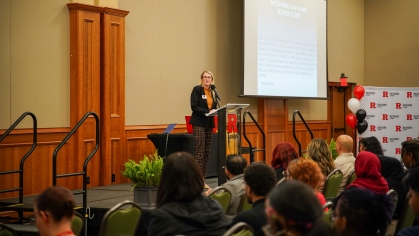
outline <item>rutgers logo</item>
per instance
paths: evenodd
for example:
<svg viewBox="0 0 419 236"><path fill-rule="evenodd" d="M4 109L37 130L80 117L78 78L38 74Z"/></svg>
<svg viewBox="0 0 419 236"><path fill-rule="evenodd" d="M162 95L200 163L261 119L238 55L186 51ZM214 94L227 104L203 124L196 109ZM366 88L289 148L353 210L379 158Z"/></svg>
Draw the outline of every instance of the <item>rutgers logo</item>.
<svg viewBox="0 0 419 236"><path fill-rule="evenodd" d="M228 133L237 132L237 116L234 114L228 114Z"/></svg>
<svg viewBox="0 0 419 236"><path fill-rule="evenodd" d="M407 116L406 120L412 120L412 116L413 118L412 114L407 114Z"/></svg>
<svg viewBox="0 0 419 236"><path fill-rule="evenodd" d="M388 120L388 114L383 114L383 120Z"/></svg>
<svg viewBox="0 0 419 236"><path fill-rule="evenodd" d="M396 132L401 132L401 126L396 126Z"/></svg>
<svg viewBox="0 0 419 236"><path fill-rule="evenodd" d="M395 154L401 154L401 148L396 148L395 150Z"/></svg>
<svg viewBox="0 0 419 236"><path fill-rule="evenodd" d="M374 102L370 102L370 108L376 108L376 103Z"/></svg>
<svg viewBox="0 0 419 236"><path fill-rule="evenodd" d="M376 131L376 126L374 125L370 125L370 131L372 132Z"/></svg>
<svg viewBox="0 0 419 236"><path fill-rule="evenodd" d="M396 109L402 109L401 106L403 104L399 103L396 103Z"/></svg>
<svg viewBox="0 0 419 236"><path fill-rule="evenodd" d="M406 140L412 140L412 137L406 137Z"/></svg>
<svg viewBox="0 0 419 236"><path fill-rule="evenodd" d="M412 92L407 92L407 98L412 98Z"/></svg>
<svg viewBox="0 0 419 236"><path fill-rule="evenodd" d="M388 97L388 92L387 91L383 91L383 97Z"/></svg>
<svg viewBox="0 0 419 236"><path fill-rule="evenodd" d="M382 137L382 143L388 143L388 137Z"/></svg>

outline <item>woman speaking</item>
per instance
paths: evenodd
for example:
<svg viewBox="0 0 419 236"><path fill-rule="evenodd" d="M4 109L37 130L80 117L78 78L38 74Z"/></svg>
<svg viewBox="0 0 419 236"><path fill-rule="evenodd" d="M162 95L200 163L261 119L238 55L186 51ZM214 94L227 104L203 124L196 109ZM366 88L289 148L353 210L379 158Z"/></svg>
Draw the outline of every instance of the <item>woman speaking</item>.
<svg viewBox="0 0 419 236"><path fill-rule="evenodd" d="M195 151L194 157L198 164L201 170L204 177L205 178L207 170L207 166L209 157L212 135L212 130L215 126L213 117L207 117L204 113L209 113L211 110L216 109L217 105L213 90L212 91L211 86L214 80L213 75L210 71L204 71L201 75L201 83L193 88L190 98L190 102L192 111L192 115L189 124L193 125L193 135L194 139ZM209 188L208 187L205 183L205 188Z"/></svg>

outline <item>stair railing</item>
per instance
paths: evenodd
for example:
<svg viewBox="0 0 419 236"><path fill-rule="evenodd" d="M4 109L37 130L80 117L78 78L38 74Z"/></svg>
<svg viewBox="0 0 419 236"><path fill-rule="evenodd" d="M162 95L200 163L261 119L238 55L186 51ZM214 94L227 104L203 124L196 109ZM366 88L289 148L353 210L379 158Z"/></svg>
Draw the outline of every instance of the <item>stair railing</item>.
<svg viewBox="0 0 419 236"><path fill-rule="evenodd" d="M53 186L56 186L58 178L61 178L74 176L78 176L83 175L83 190L78 192L73 192L74 195L83 194L83 216L86 212L87 198L87 166L92 157L96 153L99 148L100 138L100 124L98 115L95 112L91 111L86 113L83 117L56 148L53 153ZM57 155L59 151L67 142L71 137L84 122L90 115L94 116L96 123L96 143L95 147L91 153L87 157L84 162L83 167L83 172L70 173L57 175Z"/></svg>
<svg viewBox="0 0 419 236"><path fill-rule="evenodd" d="M301 120L310 134L312 140L314 138L313 134L309 127L305 121L301 114L298 110L295 110L293 113L292 128L293 126L293 136L295 141L297 142L298 146L299 155L301 158L302 153L301 152L301 145L297 137L296 138L295 125L295 118L296 114L298 114Z"/></svg>
<svg viewBox="0 0 419 236"><path fill-rule="evenodd" d="M263 149L255 150L256 151L262 151L264 152L263 159L264 163L266 160L266 141L265 134L262 129L249 111L245 111L243 115L243 136L249 146L250 159L250 163L254 162L254 154L253 147L251 143L246 134L246 115L249 115L253 122L257 127L261 133L262 135L263 145Z"/></svg>
<svg viewBox="0 0 419 236"><path fill-rule="evenodd" d="M37 119L35 115L33 113L29 112L25 112L16 120L4 134L0 136L0 142L2 142L11 131L28 115L32 117L33 123L33 137L32 146L22 158L20 162L19 169L20 170L15 170L0 172L0 175L19 173L19 188L15 188L3 190L0 190L0 193L19 191L19 200L18 204L22 204L23 202L24 177L24 164L26 160L29 156L35 149L37 145Z"/></svg>

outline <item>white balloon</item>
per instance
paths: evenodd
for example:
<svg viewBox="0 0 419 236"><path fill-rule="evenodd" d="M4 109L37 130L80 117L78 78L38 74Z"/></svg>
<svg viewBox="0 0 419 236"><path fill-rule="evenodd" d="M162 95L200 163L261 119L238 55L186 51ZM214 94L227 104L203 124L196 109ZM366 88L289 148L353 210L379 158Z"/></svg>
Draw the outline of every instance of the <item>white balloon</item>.
<svg viewBox="0 0 419 236"><path fill-rule="evenodd" d="M349 109L354 113L356 113L358 110L360 106L359 100L355 98L351 98L350 100L349 98L348 105Z"/></svg>

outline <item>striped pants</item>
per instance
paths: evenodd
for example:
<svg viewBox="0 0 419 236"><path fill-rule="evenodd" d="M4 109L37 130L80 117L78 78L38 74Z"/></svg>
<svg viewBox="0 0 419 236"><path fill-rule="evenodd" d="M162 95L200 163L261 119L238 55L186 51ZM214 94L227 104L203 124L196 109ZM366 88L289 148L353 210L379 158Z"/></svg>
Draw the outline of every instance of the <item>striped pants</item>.
<svg viewBox="0 0 419 236"><path fill-rule="evenodd" d="M205 178L207 170L208 162L210 153L210 149L212 136L212 128L210 127L202 127L194 125L193 128L193 133L195 148L195 152L194 157L198 164L202 172L204 178Z"/></svg>

